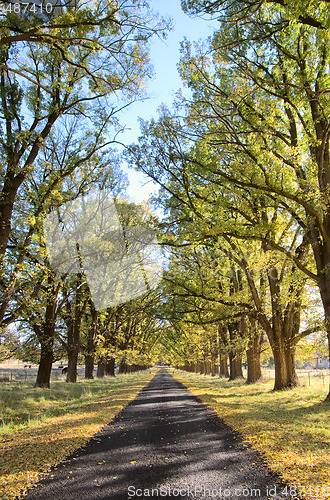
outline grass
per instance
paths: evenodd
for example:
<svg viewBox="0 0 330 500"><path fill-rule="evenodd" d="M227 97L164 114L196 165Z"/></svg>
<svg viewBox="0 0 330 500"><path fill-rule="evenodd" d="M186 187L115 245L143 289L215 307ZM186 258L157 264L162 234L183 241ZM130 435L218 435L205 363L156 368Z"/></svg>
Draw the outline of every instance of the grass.
<svg viewBox="0 0 330 500"><path fill-rule="evenodd" d="M67 384L61 381L54 381L50 390L33 388L31 383L0 383L0 445L2 449L0 456L0 499L11 500L39 480L40 475L61 461L69 454L86 443L90 437L111 420L142 388L153 377L154 371L140 372L92 381L82 380L75 384ZM271 391L273 380L248 386L241 381L229 382L209 376L202 376L175 370L170 370L184 384L217 412L225 422L240 432L245 440L261 453L268 465L304 498L330 499L330 434L329 421L330 405L323 403L327 390L326 383L320 378L302 378L302 386L293 390L276 393Z"/></svg>
<svg viewBox="0 0 330 500"><path fill-rule="evenodd" d="M54 381L50 389L34 389L31 384L21 383L0 383L0 392L2 427L0 437L0 499L11 500L25 492L28 487L37 482L41 475L54 466L75 450L86 444L92 435L99 431L101 427L110 422L114 416L134 398L137 394L153 377L155 370L119 375L115 377L96 380L82 380L73 385L60 381Z"/></svg>
<svg viewBox="0 0 330 500"><path fill-rule="evenodd" d="M268 466L290 486L293 493L297 492L297 496L308 499L317 498L321 500L330 498L330 404L323 402L328 391L322 379L315 379L310 387L308 379L302 381L302 386L295 389L272 393L273 380L252 385L247 385L242 381L229 382L223 379L175 370L171 373L204 402L214 409L223 420L240 433L245 441L249 443L262 455Z"/></svg>

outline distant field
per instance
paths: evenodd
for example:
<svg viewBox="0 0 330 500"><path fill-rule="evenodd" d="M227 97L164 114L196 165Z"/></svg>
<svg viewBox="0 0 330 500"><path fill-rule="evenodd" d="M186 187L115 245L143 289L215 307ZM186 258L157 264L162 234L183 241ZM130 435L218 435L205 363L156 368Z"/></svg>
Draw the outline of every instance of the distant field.
<svg viewBox="0 0 330 500"><path fill-rule="evenodd" d="M35 382L36 376L37 376L38 366L37 364L27 363L20 361L11 361L0 363L0 382L7 382L24 381ZM57 362L53 364L51 375L51 380L65 380L65 375L62 375L62 368L60 368L61 364ZM78 364L77 370L78 378L84 378L84 366ZM68 365L63 364L64 367Z"/></svg>
<svg viewBox="0 0 330 500"><path fill-rule="evenodd" d="M189 373L182 371L171 369L171 373L203 401L215 410L224 421L239 432L246 442L250 443L263 457L272 470L281 476L291 488L287 490L289 500L293 500L297 497L322 500L330 498L330 403L323 403L328 391L329 371L297 371L302 385L296 389L272 393L273 383L273 371L264 374L264 382L246 386L245 381L235 381L231 382L215 377Z"/></svg>

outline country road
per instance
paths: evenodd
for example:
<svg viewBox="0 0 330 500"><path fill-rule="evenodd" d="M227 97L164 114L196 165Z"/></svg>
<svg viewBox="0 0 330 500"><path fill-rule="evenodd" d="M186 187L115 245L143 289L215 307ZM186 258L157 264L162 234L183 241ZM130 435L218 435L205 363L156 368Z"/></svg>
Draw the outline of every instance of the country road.
<svg viewBox="0 0 330 500"><path fill-rule="evenodd" d="M79 450L47 475L36 487L28 491L26 500L92 500L96 499L115 500L158 498L198 499L219 498L277 499L294 500L282 493L283 486L270 472L255 452L244 444L213 412L200 402L180 383L162 367L151 381L127 407L83 448Z"/></svg>

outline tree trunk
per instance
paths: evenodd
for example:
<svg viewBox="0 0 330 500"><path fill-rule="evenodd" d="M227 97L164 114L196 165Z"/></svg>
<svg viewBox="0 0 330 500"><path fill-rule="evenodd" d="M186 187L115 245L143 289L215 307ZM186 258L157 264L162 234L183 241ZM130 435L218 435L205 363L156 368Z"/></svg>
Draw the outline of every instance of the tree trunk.
<svg viewBox="0 0 330 500"><path fill-rule="evenodd" d="M247 357L247 384L254 383L261 379L260 352L261 354L261 341L262 335L257 329L253 334L249 342L248 348L246 353Z"/></svg>
<svg viewBox="0 0 330 500"><path fill-rule="evenodd" d="M219 363L220 367L219 368L219 378L229 378L228 361L228 356L226 348L228 348L229 340L228 333L228 327L220 322L219 321L218 328L218 341Z"/></svg>
<svg viewBox="0 0 330 500"><path fill-rule="evenodd" d="M297 375L295 365L295 346L288 347L284 346L282 342L277 342L276 345L272 345L272 350L274 359L275 371L275 379L274 390L282 390L287 388L291 388L295 387L299 385L299 381Z"/></svg>
<svg viewBox="0 0 330 500"><path fill-rule="evenodd" d="M68 350L68 369L67 373L66 382L71 383L76 383L77 379L77 365L79 350L79 346L73 346L72 348Z"/></svg>
<svg viewBox="0 0 330 500"><path fill-rule="evenodd" d="M53 339L49 339L49 341L41 345L41 353L38 370L36 382L34 387L45 388L50 388L50 381L51 373L53 358Z"/></svg>
<svg viewBox="0 0 330 500"><path fill-rule="evenodd" d="M216 359L213 355L212 357L211 364L211 375L214 376L216 375L219 368L217 364L216 363Z"/></svg>
<svg viewBox="0 0 330 500"><path fill-rule="evenodd" d="M286 362L287 372L287 381L288 387L292 388L295 387L299 386L299 382L298 377L296 372L295 359L295 346L290 347L292 348L286 348L284 352Z"/></svg>
<svg viewBox="0 0 330 500"><path fill-rule="evenodd" d="M94 364L95 352L95 338L96 330L95 319L96 315L94 309L92 312L92 319L93 323L89 329L88 334L87 341L87 345L85 353L85 379L93 379Z"/></svg>
<svg viewBox="0 0 330 500"><path fill-rule="evenodd" d="M219 377L222 378L229 378L228 361L228 357L226 353L220 353L219 358L220 364L219 373Z"/></svg>
<svg viewBox="0 0 330 500"><path fill-rule="evenodd" d="M260 353L261 352L258 353L251 348L247 350L247 384L255 383L261 379Z"/></svg>
<svg viewBox="0 0 330 500"><path fill-rule="evenodd" d="M85 379L92 379L94 378L93 374L94 370L94 354L89 354L85 355Z"/></svg>
<svg viewBox="0 0 330 500"><path fill-rule="evenodd" d="M184 370L188 372L192 371L191 370L191 363L190 363L186 360L183 367L181 368Z"/></svg>
<svg viewBox="0 0 330 500"><path fill-rule="evenodd" d="M274 390L282 390L287 388L287 383L288 379L287 372L286 361L283 349L282 347L277 346L272 348L274 358L275 372L275 379Z"/></svg>
<svg viewBox="0 0 330 500"><path fill-rule="evenodd" d="M275 379L274 390L280 390L294 387L298 385L298 379L295 367L295 344L299 330L300 318L301 296L303 286L297 287L295 291L292 287L293 299L284 308L280 301L281 293L277 267L270 266L268 270L268 278L271 297L272 311L272 329L267 333L272 349L274 358L275 370Z"/></svg>
<svg viewBox="0 0 330 500"><path fill-rule="evenodd" d="M230 373L229 380L235 380L241 378L243 378L242 365L242 358L241 356L236 354L230 353L229 356L230 369Z"/></svg>
<svg viewBox="0 0 330 500"><path fill-rule="evenodd" d="M328 352L329 372L330 370L330 280L330 272L328 271L327 275L325 280L322 280L320 288L321 296L322 301L324 310L325 326L327 334L328 344ZM325 401L330 403L330 377L329 379L329 390L327 395Z"/></svg>
<svg viewBox="0 0 330 500"><path fill-rule="evenodd" d="M71 321L71 327L68 332L68 370L67 375L66 382L71 383L76 383L77 379L77 365L78 357L80 346L80 332L82 312L81 308L82 296L82 274L80 271L77 275L76 295L75 300L74 319L73 324Z"/></svg>
<svg viewBox="0 0 330 500"><path fill-rule="evenodd" d="M246 323L244 319L240 319L242 320L235 322L228 325L228 329L229 333L231 346L233 346L233 350L229 351L229 355L230 373L229 380L234 380L239 378L243 378L242 365L242 349L239 345L237 348L237 342L239 343L244 336L246 327Z"/></svg>
<svg viewBox="0 0 330 500"><path fill-rule="evenodd" d="M200 362L200 375L205 374L205 361L201 361L203 362Z"/></svg>
<svg viewBox="0 0 330 500"><path fill-rule="evenodd" d="M211 362L208 360L207 359L204 363L204 374L206 375L210 375L211 373Z"/></svg>
<svg viewBox="0 0 330 500"><path fill-rule="evenodd" d="M105 362L104 358L102 358L98 361L97 370L97 378L104 378L105 374Z"/></svg>
<svg viewBox="0 0 330 500"><path fill-rule="evenodd" d="M114 378L115 374L115 358L112 357L107 360L105 368L106 375L113 376Z"/></svg>
<svg viewBox="0 0 330 500"><path fill-rule="evenodd" d="M128 371L128 366L126 362L127 361L122 360L120 364L120 373L127 373Z"/></svg>
<svg viewBox="0 0 330 500"><path fill-rule="evenodd" d="M41 328L36 324L34 328L41 346L41 353L38 370L36 382L34 387L50 388L50 381L53 358L53 349L55 334L56 305L57 301L58 289L57 289L53 278L50 273L48 277L47 300L46 304L45 317L43 328Z"/></svg>

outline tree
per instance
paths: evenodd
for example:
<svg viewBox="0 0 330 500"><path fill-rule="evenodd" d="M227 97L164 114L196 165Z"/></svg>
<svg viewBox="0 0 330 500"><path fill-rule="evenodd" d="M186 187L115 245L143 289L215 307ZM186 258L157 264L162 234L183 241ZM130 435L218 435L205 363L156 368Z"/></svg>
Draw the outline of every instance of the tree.
<svg viewBox="0 0 330 500"><path fill-rule="evenodd" d="M295 370L294 353L297 342L313 330L300 328L300 314L302 295L306 279L301 271L308 258L308 245L305 240L299 241L300 229L295 223L293 216L286 220L277 200L266 196L239 184L233 193L233 182L227 179L231 168L237 177L246 170L248 174L255 175L255 171L249 170L249 161L245 156L239 171L230 150L230 137L221 134L221 120L211 107L218 104L215 99L197 99L197 95L185 122L179 122L165 110L157 123L145 124L139 147L131 147L133 162L145 173L161 184L162 190L158 201L166 208L170 215L163 225L167 227L166 239L163 243L169 245L205 245L207 241L226 254L243 271L254 305L251 320L256 319L269 337L276 361L275 389L295 386L298 382ZM269 295L261 299L257 278L259 273L264 287L268 285ZM249 241L261 240L254 257L248 256ZM216 156L217 143L229 145L225 156L223 150ZM289 255L294 254L294 264L280 253L281 247ZM195 78L198 93L204 92L204 87L199 88L199 79ZM240 329L236 323L232 329L232 334L241 330L242 322ZM205 140L195 138L205 132ZM260 351L260 338L254 346ZM208 105L210 109L207 116L204 110ZM191 137L195 139L195 144L191 148ZM203 123L198 123L199 117L203 117ZM185 276L187 284L190 276ZM239 242L245 240L244 246ZM226 111L225 102L222 108Z"/></svg>
<svg viewBox="0 0 330 500"><path fill-rule="evenodd" d="M209 79L201 64L197 70L196 59L191 59L191 63L203 78L209 92L218 94L226 104L227 115L220 112L217 121L221 121L228 138L235 145L236 155L242 154L254 165L256 176L240 167L238 176L234 171L222 173L235 187L240 186L266 194L267 200L277 197L279 208L289 217L293 217L306 245L310 245L314 262L302 264L294 253L279 245L277 249L290 256L301 270L319 286L330 353L330 308L329 273L330 253L329 238L330 234L329 183L330 176L329 141L329 85L328 76L330 15L326 0L317 4L300 2L290 6L289 2L274 2L269 5L265 2L260 2L258 10L254 9L256 2L213 2L214 11L220 6L224 16L230 14L213 40L213 47L216 51L217 77ZM233 92L224 82L219 62L226 70L231 82L236 81L238 92ZM237 14L245 4L246 13L240 21ZM189 82L196 87L190 75ZM246 126L244 134L241 119ZM330 391L326 399L330 401Z"/></svg>
<svg viewBox="0 0 330 500"><path fill-rule="evenodd" d="M143 97L142 82L150 73L148 58L148 40L153 34L164 33L163 24L146 12L144 2L124 0L120 5L100 2L90 8L54 10L49 19L21 18L13 14L2 19L0 25L1 34L0 89L2 115L0 141L1 166L0 207L0 282L3 293L0 314L4 324L9 324L25 314L23 302L17 303L23 269L33 253L34 263L43 266L47 280L50 275L43 255L35 256L42 218L51 210L58 210L61 204L88 191L91 184L110 187L112 169L103 168L114 158L108 146L115 141L120 128L115 116L118 111L136 98ZM55 312L51 313L51 294L47 294L47 326L33 324L34 328L42 327L39 337L43 341L42 354L47 357L40 383L45 386L49 385L54 335ZM118 105L109 101L115 97ZM58 303L53 296L53 306Z"/></svg>
<svg viewBox="0 0 330 500"><path fill-rule="evenodd" d="M1 124L1 159L0 214L0 277L7 282L6 256L11 245L9 241L15 210L19 208L22 192L31 178L39 178L40 154L48 147L50 137L56 124L62 120L61 127L65 127L64 116L80 117L80 133L76 133L76 147L80 139L78 154L81 159L73 166L58 170L53 176L51 172L42 180L36 212L30 215L36 219L49 205L49 198L58 192L59 184L84 162L88 162L91 156L105 148L110 141L107 136L109 126L116 125L114 116L120 107L138 96L142 96L141 82L150 72L147 54L147 40L162 28L145 17L143 3L124 0L120 6L100 3L93 9L87 8L72 12L68 11L53 19L46 26L35 18L32 28L25 19L16 19L18 24L12 27L12 18L5 19L2 24L3 34L0 70ZM24 258L34 230L31 224L20 243L22 250L16 267L20 266ZM108 100L116 94L123 99L117 109ZM10 296L17 273L14 266L13 276L8 285ZM72 152L73 141L66 145Z"/></svg>
<svg viewBox="0 0 330 500"><path fill-rule="evenodd" d="M43 273L38 270L33 273L35 280L29 295L26 288L17 298L21 307L20 322L27 327L30 332L32 331L40 346L40 354L38 372L35 387L50 388L50 379L53 360L53 352L56 333L55 329L57 320L60 299L59 295L62 285L62 281L56 277L50 269L47 273ZM31 345L31 336L29 340L29 345ZM36 299L38 294L39 300Z"/></svg>
<svg viewBox="0 0 330 500"><path fill-rule="evenodd" d="M232 379L242 377L241 360L242 354L245 350L248 342L247 316L253 307L241 280L240 270L236 271L232 266L235 264L219 251L214 243L204 241L203 243L193 244L179 248L172 248L168 268L164 275L164 281L160 311L160 316L175 327L180 324L181 342L194 345L197 340L198 348L193 347L193 351L187 348L183 362L188 363L189 369L195 370L194 364L198 361L202 363L201 370L214 375L228 376ZM230 375L227 369L227 358L228 354L230 359ZM196 340L191 341L190 334ZM188 336L182 332L189 332Z"/></svg>
<svg viewBox="0 0 330 500"><path fill-rule="evenodd" d="M299 0L293 3L285 0L188 0L181 0L181 4L184 11L191 14L201 14L205 13L215 16L223 22L232 22L249 21L253 22L253 15L257 13L264 7L269 5L279 13L279 17L276 23L268 23L272 27L270 34L276 32L282 28L287 26L289 22L296 22L323 30L329 28L328 7L328 0L322 0L317 3L317 10L313 3L309 3Z"/></svg>

